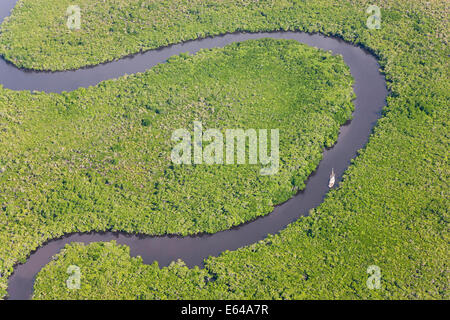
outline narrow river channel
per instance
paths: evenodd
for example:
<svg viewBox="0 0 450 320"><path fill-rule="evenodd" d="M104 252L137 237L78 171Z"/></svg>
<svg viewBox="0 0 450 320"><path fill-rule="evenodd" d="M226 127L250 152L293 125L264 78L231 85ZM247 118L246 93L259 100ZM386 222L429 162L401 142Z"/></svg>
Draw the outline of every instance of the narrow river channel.
<svg viewBox="0 0 450 320"><path fill-rule="evenodd" d="M336 175L335 187L339 185L344 171L348 168L351 160L366 143L386 101L387 91L384 77L379 71L379 66L375 57L365 50L336 38L298 32L271 32L269 33L235 33L191 41L141 53L115 61L95 66L72 71L56 72L39 72L19 69L0 58L0 85L13 90L36 90L50 92L72 91L78 88L95 85L104 80L144 71L157 64L162 63L172 56L187 51L193 54L200 49L222 47L230 43L260 38L293 39L305 44L342 55L354 79L354 91L357 97L354 101L355 108L352 121L341 127L338 140L334 147L324 151L322 160L316 170L308 179L304 190L288 201L274 208L273 212L268 215L228 230L212 234L182 237L172 235L162 236L154 236L107 232L101 233L70 234L58 239L51 240L44 244L28 258L25 263L16 266L8 287L9 299L29 299L32 294L34 280L37 274L67 243L76 242L86 243L115 240L119 243L129 246L132 256L140 255L147 264L157 261L161 267L166 266L172 261L179 259L184 260L188 266L202 266L203 260L209 256L216 256L226 250L235 250L263 239L269 234L275 234L300 217L308 214L309 210L319 205L328 191L328 178L333 167ZM10 14L10 10L17 0L2 0L0 7L0 21Z"/></svg>

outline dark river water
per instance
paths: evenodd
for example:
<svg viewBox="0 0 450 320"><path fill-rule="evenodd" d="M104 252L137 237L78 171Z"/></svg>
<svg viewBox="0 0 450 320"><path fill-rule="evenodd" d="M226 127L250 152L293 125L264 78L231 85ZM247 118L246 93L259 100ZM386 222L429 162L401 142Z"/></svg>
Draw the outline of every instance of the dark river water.
<svg viewBox="0 0 450 320"><path fill-rule="evenodd" d="M33 253L24 264L17 265L9 281L8 293L10 299L29 299L32 294L34 279L43 266L69 242L82 242L86 243L115 240L120 244L129 245L132 256L140 255L145 263L150 264L157 260L160 266L167 266L172 260L183 259L188 266L202 266L203 260L209 256L216 256L226 250L235 250L263 239L269 234L275 234L292 222L305 215L322 202L328 190L328 180L332 167L336 174L336 188L351 160L366 143L385 103L387 92L385 80L379 71L379 66L374 56L363 49L338 39L317 34L309 34L298 32L274 32L272 33L236 33L196 40L138 54L105 64L73 71L49 73L21 70L0 58L0 85L15 90L39 90L47 92L71 91L77 88L95 85L104 80L144 71L159 63L163 63L171 56L184 52L194 53L203 48L223 47L229 43L262 38L293 39L302 43L342 55L354 78L354 91L357 97L354 101L355 108L352 121L342 127L336 145L323 153L323 158L317 169L308 179L305 189L287 202L275 207L272 213L231 229L213 234L182 237L176 236L152 236L107 232L103 233L71 234L58 239L50 240ZM2 0L0 7L0 22L8 15L17 0Z"/></svg>

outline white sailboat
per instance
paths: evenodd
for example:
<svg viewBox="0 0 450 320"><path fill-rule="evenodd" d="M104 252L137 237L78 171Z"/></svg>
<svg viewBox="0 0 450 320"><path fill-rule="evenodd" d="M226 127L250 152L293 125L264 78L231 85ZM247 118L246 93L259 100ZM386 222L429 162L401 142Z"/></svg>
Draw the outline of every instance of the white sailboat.
<svg viewBox="0 0 450 320"><path fill-rule="evenodd" d="M333 167L332 170L329 181L328 187L331 188L334 186L335 182L335 175Z"/></svg>

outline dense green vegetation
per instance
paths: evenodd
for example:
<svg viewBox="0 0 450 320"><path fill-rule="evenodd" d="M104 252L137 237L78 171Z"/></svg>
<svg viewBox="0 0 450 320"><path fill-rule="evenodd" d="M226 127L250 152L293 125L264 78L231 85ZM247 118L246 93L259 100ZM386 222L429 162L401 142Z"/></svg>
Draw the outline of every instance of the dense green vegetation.
<svg viewBox="0 0 450 320"><path fill-rule="evenodd" d="M39 273L35 283L36 291L34 299L160 299L188 297L209 299L213 297L205 289L209 287L208 283L214 279L204 270L197 267L193 269L187 269L181 261L174 262L168 267L161 270L156 263L149 265L143 264L140 257L130 258L128 246L117 246L114 241L107 243L94 243L87 246L75 243L69 246ZM70 264L80 266L81 274L81 285L79 290L68 290L65 285L68 278L67 268Z"/></svg>
<svg viewBox="0 0 450 320"><path fill-rule="evenodd" d="M145 73L104 82L98 86L59 95L55 94L4 91L0 98L3 131L0 142L3 151L0 160L5 169L0 178L0 200L2 211L0 229L1 257L7 257L5 266L8 274L13 263L24 258L44 241L70 232L97 230L121 230L151 234L191 234L223 230L271 212L274 205L283 202L304 186L304 181L320 161L323 148L332 144L337 138L339 127L351 116L353 91L350 73L342 58L292 41L264 39L233 44L223 49L205 50L193 56L185 55L177 56ZM170 152L176 143L171 141L173 130L187 127L192 133L193 121L201 121L204 128L280 129L280 168L278 174L266 176L260 174L261 165L173 165Z"/></svg>
<svg viewBox="0 0 450 320"><path fill-rule="evenodd" d="M50 0L36 1L21 1L29 6L17 10L1 37L2 51L7 58L23 66L47 69L70 68L112 59L142 49L205 35L242 30L301 30L336 35L368 48L378 56L392 93L383 114L369 143L350 167L340 188L331 192L323 204L313 211L311 216L300 219L278 234L251 246L208 259L205 270L189 269L179 264L159 270L156 266L143 266L139 259L129 259L127 248L101 244L69 246L56 261L51 263L39 274L35 288L35 298L125 298L393 298L412 299L425 298L448 299L448 214L449 168L448 164L449 124L448 12L446 1L376 1L382 10L382 27L378 30L368 30L365 25L369 1L203 1L192 14L196 22L188 22L190 6L175 5L179 1L163 1L155 3L151 13L142 12L145 21L157 15L158 6L166 5L165 25L159 21L146 30L139 21L123 19L123 13L133 12L132 8L117 10L118 5L111 5L111 19L96 18L96 11L90 11L85 19L112 21L122 28L110 30L101 24L90 23L91 32L72 34L65 30L63 38L52 38L59 28L53 13L43 14L39 8L29 10ZM1 214L3 228L13 231L0 233L3 259L0 266L3 275L9 275L13 263L21 259L46 237L59 235L63 230L56 228L57 221L39 215L31 208L18 213L9 220ZM27 123L24 114L37 111L39 106L57 108L52 97L14 93L2 89L1 98L7 98L2 115L2 126L7 120L18 130ZM67 265L73 263L82 267L84 276L82 290L67 292L64 288ZM368 290L365 285L367 265L378 264L382 274L382 290ZM21 28L31 24L30 14L40 17L42 25L51 20L53 27L36 32L28 26L27 38L20 38ZM30 49L39 47L43 39L50 43L42 55ZM28 143L33 134L27 130L19 142ZM33 99L48 99L46 104L29 103ZM183 11L187 19L169 19ZM122 6L137 4L131 1L114 1ZM17 184L14 192L20 192L28 184ZM45 235L34 242L22 239ZM122 92L130 78L115 90ZM76 114L77 107L62 109ZM133 225L128 230L139 231L140 225ZM3 276L1 284L5 294L6 280ZM157 28L167 31L163 36ZM78 45L78 40L85 41L83 46ZM88 221L86 228L96 224ZM54 203L61 196L54 195ZM19 151L10 149L10 155Z"/></svg>
<svg viewBox="0 0 450 320"><path fill-rule="evenodd" d="M371 4L376 4L382 7L382 23L387 27L376 31L381 40L397 42L398 38L390 38L388 29L402 21L408 29L424 37L436 37L447 40L447 31L448 7L439 6L439 1L432 2L418 1L365 1L295 0L169 0L111 0L105 1L79 0L75 2L71 0L19 0L12 15L1 25L0 44L0 55L20 67L42 70L60 70L71 69L113 60L136 52L155 48L178 42L242 30L249 31L298 30L342 35L349 40L362 43L377 35L366 28L366 8ZM81 30L71 31L66 27L67 18L66 11L69 6L75 4L81 8ZM438 19L444 19L444 25L433 23L429 14L433 14ZM371 46L374 50L379 47Z"/></svg>
<svg viewBox="0 0 450 320"><path fill-rule="evenodd" d="M325 31L315 16L318 11L332 16L334 30L340 30L339 17L328 0L314 1L267 0L263 1L247 0L170 0L110 0L106 1L78 0L74 2L70 0L40 0L36 1L19 0L11 17L3 23L0 36L0 55L20 67L42 70L60 70L76 68L108 61L144 50L151 49L178 42L240 30L252 31L291 30L308 26L309 31ZM71 31L66 26L67 19L66 12L68 6L75 4L81 8L81 30ZM364 7L361 11L352 17L353 23L364 24L366 17Z"/></svg>

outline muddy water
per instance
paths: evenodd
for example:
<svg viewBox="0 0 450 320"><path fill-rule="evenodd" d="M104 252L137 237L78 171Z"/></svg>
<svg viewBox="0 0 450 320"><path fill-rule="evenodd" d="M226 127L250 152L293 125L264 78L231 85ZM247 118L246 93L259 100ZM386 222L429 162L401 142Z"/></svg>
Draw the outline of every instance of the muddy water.
<svg viewBox="0 0 450 320"><path fill-rule="evenodd" d="M351 160L366 143L373 127L379 117L387 95L385 79L379 72L379 66L375 58L365 50L336 38L328 37L318 34L309 34L298 32L274 32L272 33L236 33L196 40L174 45L124 58L116 61L73 71L51 73L20 70L0 58L0 85L15 90L41 90L47 92L70 91L80 87L88 87L104 80L144 71L159 63L166 61L170 56L185 52L194 53L203 48L222 47L233 42L264 38L293 39L302 43L342 55L355 80L354 89L357 97L354 101L355 109L352 121L341 128L338 140L334 147L324 151L322 160L316 171L308 179L305 190L283 204L276 207L271 214L231 229L214 234L184 237L170 236L157 237L107 232L103 233L73 234L47 242L30 256L26 263L16 266L14 274L9 278L9 299L27 299L31 296L35 276L65 245L72 242L91 242L115 240L130 247L132 256L140 255L145 263L149 264L156 260L160 266L167 266L172 260L183 259L188 266L201 265L207 256L216 256L226 250L235 250L263 239L269 234L275 234L300 217L308 214L309 210L319 205L323 200L328 190L328 178L333 167L338 185L343 173L349 165ZM14 6L15 0L2 0L0 7L0 20L9 15L9 10Z"/></svg>

